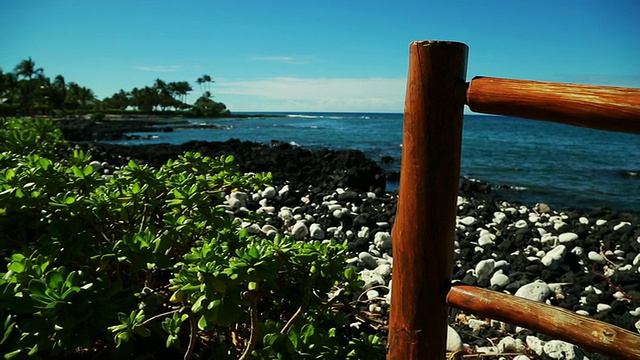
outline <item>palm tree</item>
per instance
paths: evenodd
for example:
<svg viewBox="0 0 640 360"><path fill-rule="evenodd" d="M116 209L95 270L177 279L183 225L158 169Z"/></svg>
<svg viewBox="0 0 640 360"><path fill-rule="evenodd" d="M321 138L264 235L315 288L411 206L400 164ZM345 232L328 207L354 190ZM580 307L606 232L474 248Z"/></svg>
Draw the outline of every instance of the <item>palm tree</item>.
<svg viewBox="0 0 640 360"><path fill-rule="evenodd" d="M196 81L196 83L200 86L201 94L205 95L204 94L204 90L202 84L206 81L204 81L203 77L199 77Z"/></svg>
<svg viewBox="0 0 640 360"><path fill-rule="evenodd" d="M57 109L64 110L64 106L67 93L66 83L64 77L61 75L57 75L54 80L50 87L49 92L49 98L53 108Z"/></svg>
<svg viewBox="0 0 640 360"><path fill-rule="evenodd" d="M209 91L210 91L210 84L214 82L210 76L206 74L202 77L204 83L206 83L206 90Z"/></svg>
<svg viewBox="0 0 640 360"><path fill-rule="evenodd" d="M35 63L30 57L26 60L23 60L18 64L14 70L17 76L21 76L26 79L31 80L33 76L42 76L44 72L43 68L35 68Z"/></svg>

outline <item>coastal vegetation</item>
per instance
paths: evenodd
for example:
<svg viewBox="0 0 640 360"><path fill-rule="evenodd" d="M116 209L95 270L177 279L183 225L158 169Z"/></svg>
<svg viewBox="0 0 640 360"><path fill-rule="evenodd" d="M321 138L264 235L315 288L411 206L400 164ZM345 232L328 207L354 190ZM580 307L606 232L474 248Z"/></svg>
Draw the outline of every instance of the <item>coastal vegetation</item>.
<svg viewBox="0 0 640 360"><path fill-rule="evenodd" d="M229 115L230 113L225 104L213 100L210 85L213 81L210 75L204 75L195 80L202 92L192 105L187 103L187 95L194 90L188 81L167 82L159 78L150 86L136 87L128 91L122 89L112 95L100 100L91 89L67 80L61 74L52 78L46 76L43 68L37 67L35 61L29 58L20 62L12 72L5 72L0 68L0 116L8 117L15 116L65 116L90 115L99 118L107 114L130 115L172 115L190 117L213 117Z"/></svg>
<svg viewBox="0 0 640 360"><path fill-rule="evenodd" d="M213 158L190 152L157 168L130 162L110 176L100 175L90 153L70 149L53 121L46 119L0 119L0 351L6 359L47 358L214 358L218 359L325 358L365 359L383 358L385 351L380 336L350 327L355 320L353 297L361 292L362 282L354 268L345 268L347 244L334 241L298 241L293 237L250 232L245 224L263 225L264 216L250 211L243 219L231 216L223 200L263 189L270 183L271 173L242 174L229 156Z"/></svg>

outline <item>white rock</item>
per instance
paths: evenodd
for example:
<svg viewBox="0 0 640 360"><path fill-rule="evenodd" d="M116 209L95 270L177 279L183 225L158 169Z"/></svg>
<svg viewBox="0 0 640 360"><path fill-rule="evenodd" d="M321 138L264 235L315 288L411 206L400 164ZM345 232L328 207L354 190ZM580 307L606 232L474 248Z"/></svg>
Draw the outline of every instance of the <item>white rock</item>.
<svg viewBox="0 0 640 360"><path fill-rule="evenodd" d="M483 279L489 277L493 271L495 267L495 260L491 259L487 259L479 262L478 263L475 268L475 273L478 279Z"/></svg>
<svg viewBox="0 0 640 360"><path fill-rule="evenodd" d="M231 209L238 209L244 206L244 204L240 199L234 198L231 198L227 199L227 203L228 203Z"/></svg>
<svg viewBox="0 0 640 360"><path fill-rule="evenodd" d="M634 325L635 327L638 331L640 334L640 320L638 320Z"/></svg>
<svg viewBox="0 0 640 360"><path fill-rule="evenodd" d="M562 260L566 251L566 247L563 245L559 245L548 252L541 260L542 264L548 267L556 268L558 262Z"/></svg>
<svg viewBox="0 0 640 360"><path fill-rule="evenodd" d="M382 251L389 249L392 247L391 235L387 232L377 232L374 237L374 241L373 241L376 247L377 248Z"/></svg>
<svg viewBox="0 0 640 360"><path fill-rule="evenodd" d="M343 209L337 209L333 211L332 214L335 218L339 218L338 219L342 217L344 213L343 214Z"/></svg>
<svg viewBox="0 0 640 360"><path fill-rule="evenodd" d="M633 259L632 263L634 266L639 264L640 262L640 254L639 254Z"/></svg>
<svg viewBox="0 0 640 360"><path fill-rule="evenodd" d="M543 341L538 338L534 336L526 336L525 341L528 347L535 352L538 356L542 356L544 353L544 341Z"/></svg>
<svg viewBox="0 0 640 360"><path fill-rule="evenodd" d="M524 355L517 355L517 356L512 359L515 360L530 360L530 358L528 356Z"/></svg>
<svg viewBox="0 0 640 360"><path fill-rule="evenodd" d="M576 313L577 314L585 316L589 316L590 315L588 311L584 310L577 310Z"/></svg>
<svg viewBox="0 0 640 360"><path fill-rule="evenodd" d="M388 278L391 274L392 272L392 268L391 264L387 263L381 263L377 260L385 260L383 259L376 259L377 261L378 266L373 270L375 272L384 278Z"/></svg>
<svg viewBox="0 0 640 360"><path fill-rule="evenodd" d="M269 186L262 191L262 197L266 199L270 199L274 198L277 193L275 188L270 186Z"/></svg>
<svg viewBox="0 0 640 360"><path fill-rule="evenodd" d="M287 222L291 221L294 217L293 213L291 209L286 207L282 207L284 208L281 208L277 216L286 222Z"/></svg>
<svg viewBox="0 0 640 360"><path fill-rule="evenodd" d="M497 346L499 352L523 352L526 350L526 346L521 339L515 339L511 336L507 336L500 340Z"/></svg>
<svg viewBox="0 0 640 360"><path fill-rule="evenodd" d="M468 326L473 330L479 330L485 327L489 326L489 324L487 321L483 320L476 319L474 318L470 318L469 320L468 318L467 326Z"/></svg>
<svg viewBox="0 0 640 360"><path fill-rule="evenodd" d="M541 241L542 243L553 247L556 246L557 242L559 241L558 237L548 233L545 234L541 236Z"/></svg>
<svg viewBox="0 0 640 360"><path fill-rule="evenodd" d="M476 223L477 219L471 216L467 216L459 220L460 223L467 226L470 226Z"/></svg>
<svg viewBox="0 0 640 360"><path fill-rule="evenodd" d="M621 300L625 298L625 294L619 291L617 291L612 295L615 299L620 300Z"/></svg>
<svg viewBox="0 0 640 360"><path fill-rule="evenodd" d="M606 262L606 261L605 257L598 253L594 251L590 251L588 254L588 258L592 261L599 264L605 264Z"/></svg>
<svg viewBox="0 0 640 360"><path fill-rule="evenodd" d="M602 290L599 289L592 286L593 285L587 285L589 286L585 287L585 292L592 292L598 295L602 294Z"/></svg>
<svg viewBox="0 0 640 360"><path fill-rule="evenodd" d="M549 358L554 359L573 359L578 360L583 359L583 356L579 350L575 345L563 341L557 340L552 340L545 343L543 347L544 352Z"/></svg>
<svg viewBox="0 0 640 360"><path fill-rule="evenodd" d="M501 270L497 271L499 272L494 273L490 280L491 287L492 286L498 286L502 288L509 284L509 278L508 276L503 274Z"/></svg>
<svg viewBox="0 0 640 360"><path fill-rule="evenodd" d="M499 260L495 262L495 269L501 269L505 271L506 271L510 268L510 264L505 260Z"/></svg>
<svg viewBox="0 0 640 360"><path fill-rule="evenodd" d="M274 214L276 209L272 206L262 206L255 212L259 214L265 213L270 214Z"/></svg>
<svg viewBox="0 0 640 360"><path fill-rule="evenodd" d="M596 308L597 312L601 312L606 311L611 309L611 306L607 304L602 303L598 303L596 306Z"/></svg>
<svg viewBox="0 0 640 360"><path fill-rule="evenodd" d="M548 283L549 288L553 293L558 294L562 294L562 286L566 284L562 283Z"/></svg>
<svg viewBox="0 0 640 360"><path fill-rule="evenodd" d="M558 236L558 239L560 243L566 243L574 241L578 239L579 238L578 235L572 232L565 232L567 233L563 233Z"/></svg>
<svg viewBox="0 0 640 360"><path fill-rule="evenodd" d="M632 316L639 317L640 317L640 307L638 307L634 310L629 311L629 312Z"/></svg>
<svg viewBox="0 0 640 360"><path fill-rule="evenodd" d="M374 271L365 269L360 272L361 277L364 283L363 288L363 290L367 290L374 286L380 285L384 285L385 281L383 277Z"/></svg>
<svg viewBox="0 0 640 360"><path fill-rule="evenodd" d="M502 212L494 212L492 221L498 224L502 223L506 218L506 214Z"/></svg>
<svg viewBox="0 0 640 360"><path fill-rule="evenodd" d="M568 225L563 221L559 221L555 222L553 226L555 230L559 230L566 225Z"/></svg>
<svg viewBox="0 0 640 360"><path fill-rule="evenodd" d="M283 196L289 191L289 185L285 185L278 191L278 195Z"/></svg>
<svg viewBox="0 0 640 360"><path fill-rule="evenodd" d="M367 299L372 300L378 298L380 295L378 291L376 290L370 290L365 293Z"/></svg>
<svg viewBox="0 0 640 360"><path fill-rule="evenodd" d="M528 227L528 224L526 220L520 219L522 220L519 220L513 225L517 228L524 228Z"/></svg>
<svg viewBox="0 0 640 360"><path fill-rule="evenodd" d="M589 219L585 217L581 217L580 216L579 221L581 224L585 224L585 225L589 224Z"/></svg>
<svg viewBox="0 0 640 360"><path fill-rule="evenodd" d="M576 254L574 255L580 256L584 255L585 249L579 246L575 246L571 251L571 253Z"/></svg>
<svg viewBox="0 0 640 360"><path fill-rule="evenodd" d="M363 226L358 232L357 234L358 238L365 238L365 239L369 238L370 232L370 231L369 227L365 226Z"/></svg>
<svg viewBox="0 0 640 360"><path fill-rule="evenodd" d="M448 328L446 350L450 352L455 352L460 350L464 347L463 346L462 340L458 333L450 326L448 326Z"/></svg>
<svg viewBox="0 0 640 360"><path fill-rule="evenodd" d="M99 161L94 161L96 160L89 162L89 166L91 166L92 167L94 171L98 171L102 169L103 166L102 165Z"/></svg>
<svg viewBox="0 0 640 360"><path fill-rule="evenodd" d="M261 229L262 232L269 236L273 234L277 234L278 230L274 226L267 224L265 224Z"/></svg>
<svg viewBox="0 0 640 360"><path fill-rule="evenodd" d="M602 219L598 219L595 224L598 226L602 226L606 224L607 222L607 220Z"/></svg>
<svg viewBox="0 0 640 360"><path fill-rule="evenodd" d="M324 239L325 235L325 232L319 224L315 223L314 223L310 225L309 230L309 231L311 238L315 239L320 240Z"/></svg>
<svg viewBox="0 0 640 360"><path fill-rule="evenodd" d="M297 239L301 239L305 237L309 234L309 230L306 224L305 223L300 221L301 222L296 222L293 226L291 232L292 236Z"/></svg>
<svg viewBox="0 0 640 360"><path fill-rule="evenodd" d="M632 228L631 224L632 223L623 221L613 227L614 231L616 231L622 233L624 233L630 231Z"/></svg>
<svg viewBox="0 0 640 360"><path fill-rule="evenodd" d="M249 234L254 234L252 235L259 234L261 231L261 229L259 225L254 223L245 227L245 228Z"/></svg>
<svg viewBox="0 0 640 360"><path fill-rule="evenodd" d="M488 233L490 234L484 234L480 236L478 241L478 245L483 246L494 243L495 235Z"/></svg>
<svg viewBox="0 0 640 360"><path fill-rule="evenodd" d="M378 265L374 256L367 252L362 252L358 254L358 259L363 263L365 267L369 269L373 269L377 267Z"/></svg>
<svg viewBox="0 0 640 360"><path fill-rule="evenodd" d="M551 291L548 285L544 281L538 280L531 283L522 286L516 291L515 296L525 298L530 300L542 302L548 297Z"/></svg>

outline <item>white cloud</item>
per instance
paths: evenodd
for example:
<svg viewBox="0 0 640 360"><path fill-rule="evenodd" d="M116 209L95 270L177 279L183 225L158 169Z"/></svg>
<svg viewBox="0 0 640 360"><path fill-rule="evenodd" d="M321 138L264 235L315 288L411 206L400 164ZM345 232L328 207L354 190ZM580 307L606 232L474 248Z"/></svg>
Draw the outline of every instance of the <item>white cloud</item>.
<svg viewBox="0 0 640 360"><path fill-rule="evenodd" d="M181 67L181 66L176 65L173 65L169 66L134 66L133 68L138 70L152 72L174 72L178 71Z"/></svg>
<svg viewBox="0 0 640 360"><path fill-rule="evenodd" d="M233 110L240 111L348 111L401 112L403 108L406 83L406 79L402 78L312 78L279 77L266 79L246 81L219 81L213 93Z"/></svg>

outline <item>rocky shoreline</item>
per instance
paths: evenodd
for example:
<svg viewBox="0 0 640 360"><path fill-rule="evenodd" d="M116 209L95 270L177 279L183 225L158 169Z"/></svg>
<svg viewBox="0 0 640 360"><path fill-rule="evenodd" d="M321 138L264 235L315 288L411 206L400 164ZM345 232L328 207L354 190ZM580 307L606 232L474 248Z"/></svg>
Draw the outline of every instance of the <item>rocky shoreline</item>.
<svg viewBox="0 0 640 360"><path fill-rule="evenodd" d="M492 198L489 184L461 179L458 201L453 279L559 306L618 326L636 333L640 332L640 217L607 210L573 210L555 211L542 204L534 208ZM100 123L80 130L77 124L62 130L79 148L90 149L100 171L106 176L131 160L158 166L186 151L197 151L210 156L233 155L243 172L272 171L274 187L255 193L235 193L227 199L228 212L243 219L252 211L267 215L267 225L259 226L250 222L242 223L249 231L270 236L276 233L288 234L302 240L335 238L348 243L352 255L345 265L353 267L362 275L367 291L361 296L362 312L368 316L355 326L374 328L386 320L390 298L391 276L393 262L391 233L397 205L397 194L384 191L388 174L376 163L357 151L309 150L283 143L259 144L234 140L219 143L194 141L181 145L122 146L91 142ZM463 349L472 354L497 354L481 358L527 359L609 359L536 333L487 319L483 319L452 309L450 313L451 333L449 346L452 351ZM116 124L107 126L104 134L132 131Z"/></svg>

